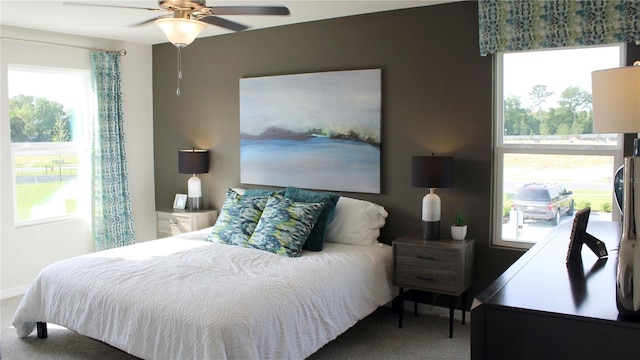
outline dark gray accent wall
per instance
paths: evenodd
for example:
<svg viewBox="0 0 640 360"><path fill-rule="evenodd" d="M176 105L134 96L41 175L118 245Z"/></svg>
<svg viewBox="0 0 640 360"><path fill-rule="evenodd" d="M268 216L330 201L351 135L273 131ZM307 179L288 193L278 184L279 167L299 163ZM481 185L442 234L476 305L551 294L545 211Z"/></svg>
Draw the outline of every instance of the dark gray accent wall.
<svg viewBox="0 0 640 360"><path fill-rule="evenodd" d="M178 149L196 147L211 150L211 171L201 175L206 206L219 209L224 201L226 187L250 187L240 184L239 123L239 79L246 77L340 70L382 68L382 193L378 195L346 193L342 195L373 201L384 206L390 214L380 239L387 243L407 233L420 231L422 198L429 190L411 187L411 156L432 154L454 156L454 188L436 190L442 200L442 234L447 236L456 211L466 214L470 237L476 239L476 279L472 293L483 289L521 255L522 251L491 248L492 106L492 57L479 56L477 6L476 2L461 2L321 21L198 39L182 51L183 75L180 97L176 97L176 50L170 43L153 46L154 138L156 205L157 209L170 208L175 194L185 193L188 176L177 173Z"/></svg>

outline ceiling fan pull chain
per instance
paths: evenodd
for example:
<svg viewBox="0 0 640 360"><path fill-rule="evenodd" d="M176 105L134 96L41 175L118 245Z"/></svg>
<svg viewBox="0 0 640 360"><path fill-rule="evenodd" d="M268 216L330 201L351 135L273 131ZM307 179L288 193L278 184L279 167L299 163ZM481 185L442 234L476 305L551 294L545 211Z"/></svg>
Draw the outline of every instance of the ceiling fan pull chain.
<svg viewBox="0 0 640 360"><path fill-rule="evenodd" d="M177 65L178 69L177 78L177 86L176 95L179 96L180 96L181 93L180 88L180 80L182 79L181 60L181 48L179 47L177 47Z"/></svg>

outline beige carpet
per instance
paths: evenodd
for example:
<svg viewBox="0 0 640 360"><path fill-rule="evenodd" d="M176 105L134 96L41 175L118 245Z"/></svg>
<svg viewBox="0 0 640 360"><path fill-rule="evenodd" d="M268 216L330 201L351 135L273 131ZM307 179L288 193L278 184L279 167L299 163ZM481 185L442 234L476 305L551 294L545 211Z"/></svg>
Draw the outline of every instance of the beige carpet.
<svg viewBox="0 0 640 360"><path fill-rule="evenodd" d="M462 325L458 318L454 323L454 336L451 340L448 336L448 325L447 310L437 307L433 308L425 306L425 312L434 312L438 314L419 314L417 318L407 311L402 329L397 328L397 314L385 307L381 308L311 356L309 360L340 359L470 359L470 324ZM1 358L9 360L90 360L123 360L136 358L108 345L77 334L66 329L49 325L49 338L41 340L36 337L35 332L27 338L19 339L11 325L13 314L21 297L13 297L0 301L1 328L0 330L1 340L0 344ZM470 316L467 312L467 322Z"/></svg>

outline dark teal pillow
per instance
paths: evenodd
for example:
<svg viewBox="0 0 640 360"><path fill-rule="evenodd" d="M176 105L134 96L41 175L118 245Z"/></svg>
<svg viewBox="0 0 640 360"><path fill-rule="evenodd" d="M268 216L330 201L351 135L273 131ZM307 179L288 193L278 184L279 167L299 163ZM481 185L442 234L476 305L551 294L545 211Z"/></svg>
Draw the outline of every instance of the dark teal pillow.
<svg viewBox="0 0 640 360"><path fill-rule="evenodd" d="M246 189L243 195L248 196L268 196L274 194L284 195L285 193L285 189L278 190L272 189Z"/></svg>
<svg viewBox="0 0 640 360"><path fill-rule="evenodd" d="M301 255L303 245L307 239L321 211L323 205L320 203L312 203L296 202L281 195L276 194L269 197L261 217L253 233L245 246L271 252L279 255L291 257L297 257Z"/></svg>
<svg viewBox="0 0 640 360"><path fill-rule="evenodd" d="M341 195L329 192L320 192L310 191L290 186L285 189L285 197L297 202L314 203L323 203L323 207L313 229L304 245L303 249L314 251L322 251L327 232L328 226L332 219L335 213L335 207Z"/></svg>

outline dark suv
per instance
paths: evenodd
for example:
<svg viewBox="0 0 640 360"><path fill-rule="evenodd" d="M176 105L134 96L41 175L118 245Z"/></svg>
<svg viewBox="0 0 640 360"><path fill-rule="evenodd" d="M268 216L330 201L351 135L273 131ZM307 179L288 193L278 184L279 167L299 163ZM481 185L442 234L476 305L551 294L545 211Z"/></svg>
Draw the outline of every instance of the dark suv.
<svg viewBox="0 0 640 360"><path fill-rule="evenodd" d="M512 202L512 209L523 212L523 219L544 220L551 220L554 226L558 224L562 215L574 215L574 201L571 190L570 192L563 186L558 184L542 183L531 183L523 186L518 189L514 195Z"/></svg>

